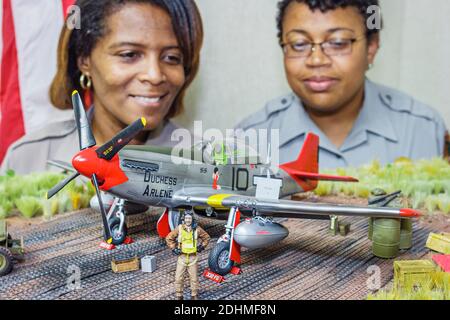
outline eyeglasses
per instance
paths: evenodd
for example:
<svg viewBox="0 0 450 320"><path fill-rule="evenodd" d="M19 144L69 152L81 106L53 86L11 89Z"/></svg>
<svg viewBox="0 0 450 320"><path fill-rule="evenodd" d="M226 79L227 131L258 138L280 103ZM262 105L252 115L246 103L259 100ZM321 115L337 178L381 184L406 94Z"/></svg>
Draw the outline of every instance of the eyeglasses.
<svg viewBox="0 0 450 320"><path fill-rule="evenodd" d="M332 39L319 43L314 43L302 40L298 40L286 43L282 43L281 45L285 54L286 58L302 58L309 57L316 50L316 46L320 46L324 54L330 57L333 56L341 56L350 55L352 52L353 43L357 42L366 38L366 36L362 36L364 37L349 39L339 39L341 38Z"/></svg>

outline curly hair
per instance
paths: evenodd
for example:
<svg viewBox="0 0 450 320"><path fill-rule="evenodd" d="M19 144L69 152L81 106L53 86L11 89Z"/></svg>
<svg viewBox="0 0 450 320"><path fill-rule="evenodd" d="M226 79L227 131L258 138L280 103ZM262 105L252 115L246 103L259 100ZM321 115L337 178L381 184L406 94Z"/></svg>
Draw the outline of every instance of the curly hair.
<svg viewBox="0 0 450 320"><path fill-rule="evenodd" d="M283 22L285 15L287 7L293 2L302 3L306 4L312 10L319 10L324 13L338 8L342 8L353 7L357 8L366 21L371 17L372 13L369 13L368 10L371 6L379 6L379 0L281 0L278 4L277 24L278 32L278 38L280 43L282 42L283 30ZM369 29L366 24L367 36L370 37L375 34L378 34L380 30L376 29Z"/></svg>
<svg viewBox="0 0 450 320"><path fill-rule="evenodd" d="M129 3L142 3L154 5L166 11L171 18L174 31L182 51L186 81L175 100L166 118L170 118L182 112L184 95L187 88L192 82L199 69L200 52L203 41L203 27L200 14L194 0L77 0L75 4L80 8L82 29L71 30L64 25L61 32L58 48L58 71L53 80L50 90L50 98L53 105L60 109L68 109L72 108L70 99L72 90L84 91L79 84L80 71L77 65L77 58L89 56L98 41L108 33L106 22L107 18Z"/></svg>

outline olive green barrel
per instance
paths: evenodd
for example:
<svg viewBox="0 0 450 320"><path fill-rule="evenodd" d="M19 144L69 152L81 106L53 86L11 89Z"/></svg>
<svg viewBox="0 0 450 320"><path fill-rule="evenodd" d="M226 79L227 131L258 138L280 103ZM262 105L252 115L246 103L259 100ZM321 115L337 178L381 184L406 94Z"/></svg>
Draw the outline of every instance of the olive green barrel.
<svg viewBox="0 0 450 320"><path fill-rule="evenodd" d="M413 233L412 229L412 219L401 219L400 243L399 248L399 249L402 250L410 249L412 246L412 237Z"/></svg>
<svg viewBox="0 0 450 320"><path fill-rule="evenodd" d="M401 223L400 219L378 218L374 218L373 222L372 241L372 250L374 255L381 258L393 258L397 256L399 251L400 245L400 237Z"/></svg>
<svg viewBox="0 0 450 320"><path fill-rule="evenodd" d="M373 224L374 218L370 217L369 219L368 232L368 239L371 240L372 240L373 236Z"/></svg>

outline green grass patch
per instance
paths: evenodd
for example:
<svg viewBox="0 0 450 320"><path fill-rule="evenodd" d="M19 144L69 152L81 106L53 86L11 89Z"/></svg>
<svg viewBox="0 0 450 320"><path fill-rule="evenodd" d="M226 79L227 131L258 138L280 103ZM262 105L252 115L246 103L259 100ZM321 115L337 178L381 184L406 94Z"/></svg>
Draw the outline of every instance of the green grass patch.
<svg viewBox="0 0 450 320"><path fill-rule="evenodd" d="M95 194L95 190L91 183L84 183L79 179L71 182L53 198L49 200L46 199L47 192L54 186L65 178L65 174L52 172L26 175L25 176L15 175L13 171L8 171L5 176L0 176L0 219L6 218L16 210L20 212L25 217L30 218L42 214L45 219L49 219L56 214L68 212L88 207L90 199Z"/></svg>
<svg viewBox="0 0 450 320"><path fill-rule="evenodd" d="M415 209L423 209L430 213L438 211L450 214L450 164L443 159L438 158L429 160L422 160L413 162L405 158L400 158L392 164L382 166L378 161L374 161L367 165L355 168L350 167L324 171L324 173L344 176L349 175L359 179L359 183L351 183L320 181L318 187L315 191L315 194L320 196L333 195L337 196L342 195L363 198L369 198L371 189L380 188L389 193L401 190L403 197L408 199L409 206Z"/></svg>

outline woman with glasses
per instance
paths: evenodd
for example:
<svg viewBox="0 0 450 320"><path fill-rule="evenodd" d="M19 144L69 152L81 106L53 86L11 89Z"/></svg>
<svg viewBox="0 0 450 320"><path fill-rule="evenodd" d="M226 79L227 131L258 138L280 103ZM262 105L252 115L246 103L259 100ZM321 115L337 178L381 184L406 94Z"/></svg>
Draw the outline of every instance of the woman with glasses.
<svg viewBox="0 0 450 320"><path fill-rule="evenodd" d="M203 39L203 29L200 14L194 0L79 0L74 3L79 7L81 19L79 29L72 29L65 25L61 32L58 50L58 69L50 89L50 97L53 105L60 109L72 109L71 97L73 90L79 91L85 99L88 117L98 146L108 141L123 129L141 117L146 118L146 128L130 143L164 146L174 146L177 142L171 141L171 134L178 127L169 120L183 111L183 101L186 91L198 72L200 55ZM78 136L75 119L67 121L50 123L40 131L28 134L10 147L2 166L2 172L12 168L18 175L47 170L47 160L59 160L70 162L73 156L79 151Z"/></svg>
<svg viewBox="0 0 450 320"><path fill-rule="evenodd" d="M366 73L373 65L380 43L381 16L377 0L345 0L339 1L317 0L283 0L279 2L278 33L280 45L283 51L286 76L293 93L270 101L264 109L241 122L237 127L245 131L249 129L279 129L279 141L271 141L272 148L279 145L280 163L292 161L297 158L307 132L313 132L320 137L320 165L323 169L365 164L376 158L385 165L400 157L407 157L413 159L429 158L443 155L444 149L445 125L439 114L429 107L398 91L375 83L366 78Z"/></svg>

